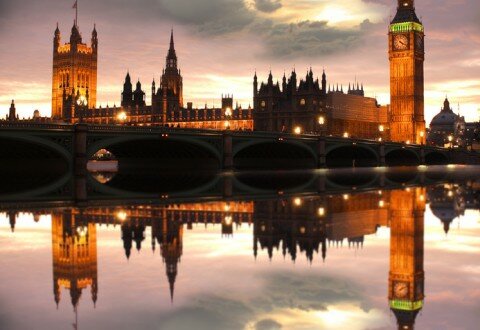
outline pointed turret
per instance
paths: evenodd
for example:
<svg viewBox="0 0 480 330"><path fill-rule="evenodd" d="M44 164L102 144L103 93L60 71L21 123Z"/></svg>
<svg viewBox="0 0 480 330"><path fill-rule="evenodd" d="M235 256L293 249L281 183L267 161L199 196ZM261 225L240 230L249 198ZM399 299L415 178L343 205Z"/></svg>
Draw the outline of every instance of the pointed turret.
<svg viewBox="0 0 480 330"><path fill-rule="evenodd" d="M415 12L415 9L414 0L398 0L398 4L396 16L394 18L391 23L398 23L409 22L420 23L420 21L417 16Z"/></svg>
<svg viewBox="0 0 480 330"><path fill-rule="evenodd" d="M172 28L171 33L170 44L168 53L167 58L167 64L166 66L168 70L168 68L177 69L177 58L175 49L174 40L173 30Z"/></svg>
<svg viewBox="0 0 480 330"><path fill-rule="evenodd" d="M93 52L96 53L97 53L98 47L98 35L96 29L96 24L94 24L94 28L92 32L91 44Z"/></svg>
<svg viewBox="0 0 480 330"><path fill-rule="evenodd" d="M15 121L16 117L17 117L16 115L16 111L15 104L14 100L12 100L11 105L9 111L9 121Z"/></svg>
<svg viewBox="0 0 480 330"><path fill-rule="evenodd" d="M78 44L82 43L82 38L76 24L75 23L72 27L71 31L70 42L72 49L77 48L73 46L75 46Z"/></svg>

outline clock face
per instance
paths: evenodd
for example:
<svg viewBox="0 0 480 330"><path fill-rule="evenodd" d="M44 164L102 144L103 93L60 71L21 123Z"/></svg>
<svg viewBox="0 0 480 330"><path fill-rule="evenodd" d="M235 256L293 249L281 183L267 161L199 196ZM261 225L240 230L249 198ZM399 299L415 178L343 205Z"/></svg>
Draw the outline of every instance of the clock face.
<svg viewBox="0 0 480 330"><path fill-rule="evenodd" d="M417 35L416 38L416 48L419 50L423 50L424 48L424 37L421 35Z"/></svg>
<svg viewBox="0 0 480 330"><path fill-rule="evenodd" d="M394 49L397 50L404 50L408 49L409 44L407 36L402 34L397 34L396 36L395 34L393 41Z"/></svg>
<svg viewBox="0 0 480 330"><path fill-rule="evenodd" d="M407 283L403 282L398 282L394 284L394 294L396 298L403 298L407 297L408 293L408 287Z"/></svg>

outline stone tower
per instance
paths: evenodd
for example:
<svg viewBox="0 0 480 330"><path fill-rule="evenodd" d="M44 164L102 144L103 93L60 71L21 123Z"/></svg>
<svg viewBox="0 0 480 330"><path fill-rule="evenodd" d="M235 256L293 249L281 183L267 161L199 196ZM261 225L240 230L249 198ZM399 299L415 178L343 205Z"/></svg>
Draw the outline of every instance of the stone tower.
<svg viewBox="0 0 480 330"><path fill-rule="evenodd" d="M55 301L58 307L60 300L62 286L70 291L71 303L76 311L83 290L90 286L92 301L96 304L98 290L97 269L96 223L87 223L78 219L78 216L69 211L68 212L52 214L52 243L53 265L53 280Z"/></svg>
<svg viewBox="0 0 480 330"><path fill-rule="evenodd" d="M389 35L390 84L391 104L391 140L397 142L408 142L420 144L425 143L424 94L424 28L415 12L414 0L398 0L398 6L396 15L390 24Z"/></svg>
<svg viewBox="0 0 480 330"><path fill-rule="evenodd" d="M423 307L424 293L424 218L426 194L425 188L410 188L406 190L392 191L390 197L390 227L391 231L390 244L390 259L389 288L388 295L390 307L396 317L399 329L406 330L413 329L416 316Z"/></svg>
<svg viewBox="0 0 480 330"><path fill-rule="evenodd" d="M97 86L97 69L98 47L98 40L96 28L93 29L92 33L90 46L82 42L82 37L79 31L76 21L71 30L70 42L62 45L60 31L57 24L54 36L53 47L53 65L52 88L52 117L69 121L74 117L75 106L78 104L90 108L96 108Z"/></svg>

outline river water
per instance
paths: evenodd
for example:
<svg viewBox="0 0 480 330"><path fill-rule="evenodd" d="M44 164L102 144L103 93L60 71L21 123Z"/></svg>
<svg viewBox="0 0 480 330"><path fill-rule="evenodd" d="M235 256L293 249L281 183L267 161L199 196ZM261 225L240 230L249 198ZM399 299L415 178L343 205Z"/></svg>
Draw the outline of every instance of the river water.
<svg viewBox="0 0 480 330"><path fill-rule="evenodd" d="M276 329L396 329L399 325L407 329L477 329L480 321L480 171L477 167L457 167L391 170L379 174L377 170L262 173L235 174L232 181L215 181L221 174L201 180L185 176L154 179L152 175L95 174L96 182L108 189L82 201L24 199L0 202L0 329Z"/></svg>

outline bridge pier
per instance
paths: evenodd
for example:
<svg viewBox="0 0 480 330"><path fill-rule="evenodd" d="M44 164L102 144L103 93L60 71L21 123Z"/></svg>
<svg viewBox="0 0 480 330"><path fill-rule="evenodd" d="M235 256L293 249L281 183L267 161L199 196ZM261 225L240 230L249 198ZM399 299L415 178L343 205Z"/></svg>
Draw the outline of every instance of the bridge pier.
<svg viewBox="0 0 480 330"><path fill-rule="evenodd" d="M223 197L226 198L231 198L233 195L233 181L232 176L225 176L223 180Z"/></svg>
<svg viewBox="0 0 480 330"><path fill-rule="evenodd" d="M425 149L422 145L420 152L420 165L426 165L426 158Z"/></svg>
<svg viewBox="0 0 480 330"><path fill-rule="evenodd" d="M327 167L326 160L326 142L324 138L319 138L317 142L317 155L318 159L317 168L325 168Z"/></svg>
<svg viewBox="0 0 480 330"><path fill-rule="evenodd" d="M381 167L385 167L386 165L386 159L385 146L383 142L381 142L379 149L379 166Z"/></svg>
<svg viewBox="0 0 480 330"><path fill-rule="evenodd" d="M233 148L232 135L230 131L226 131L223 135L223 138L222 167L225 170L232 170L234 166L233 161Z"/></svg>
<svg viewBox="0 0 480 330"><path fill-rule="evenodd" d="M87 198L86 180L87 172L87 140L88 126L84 124L76 124L74 127L74 131L73 144L74 148L73 152L74 190L74 198L77 200L86 200Z"/></svg>

